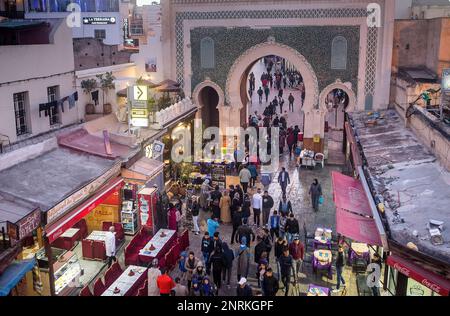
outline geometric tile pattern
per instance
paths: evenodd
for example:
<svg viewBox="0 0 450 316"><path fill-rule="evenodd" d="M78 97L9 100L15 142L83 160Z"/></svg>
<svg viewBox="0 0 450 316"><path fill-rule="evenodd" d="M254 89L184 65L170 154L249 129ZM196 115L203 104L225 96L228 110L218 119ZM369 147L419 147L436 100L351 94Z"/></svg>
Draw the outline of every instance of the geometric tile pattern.
<svg viewBox="0 0 450 316"><path fill-rule="evenodd" d="M378 27L368 27L367 46L366 63L365 86L365 95L373 95L375 91L376 72L377 66L377 53L378 31Z"/></svg>

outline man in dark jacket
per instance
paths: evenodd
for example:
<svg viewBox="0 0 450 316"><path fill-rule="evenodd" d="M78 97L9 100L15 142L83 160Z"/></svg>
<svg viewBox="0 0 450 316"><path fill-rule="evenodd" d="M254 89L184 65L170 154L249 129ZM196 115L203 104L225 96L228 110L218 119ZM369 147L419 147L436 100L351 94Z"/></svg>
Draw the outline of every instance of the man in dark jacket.
<svg viewBox="0 0 450 316"><path fill-rule="evenodd" d="M291 255L293 259L294 279L297 283L298 279L298 275L300 271L302 268L304 256L304 246L302 242L300 240L298 235L296 235L293 242L289 245L289 250Z"/></svg>
<svg viewBox="0 0 450 316"><path fill-rule="evenodd" d="M216 249L218 247L222 248L222 241L219 236L219 232L215 232L213 236L213 249Z"/></svg>
<svg viewBox="0 0 450 316"><path fill-rule="evenodd" d="M242 277L238 283L237 290L237 296L240 297L249 297L253 296L252 290L250 286L247 283L247 282L246 278Z"/></svg>
<svg viewBox="0 0 450 316"><path fill-rule="evenodd" d="M214 188L216 189L210 193L212 194L210 194L212 202L211 202L213 214L213 218L220 218L220 200L222 196L219 186L218 185Z"/></svg>
<svg viewBox="0 0 450 316"><path fill-rule="evenodd" d="M223 281L227 281L227 285L230 285L231 273L232 271L233 261L235 257L233 251L231 250L226 242L223 242L222 245L224 257L224 258Z"/></svg>
<svg viewBox="0 0 450 316"><path fill-rule="evenodd" d="M221 286L222 276L222 272L225 264L225 260L223 252L221 247L216 247L214 251L211 255L208 263L207 270L207 274L210 274L211 268L212 265L213 278L213 282L217 288L217 293Z"/></svg>
<svg viewBox="0 0 450 316"><path fill-rule="evenodd" d="M205 266L208 266L208 263L211 252L214 250L214 244L213 240L210 236L208 232L205 232L204 236L202 239L201 246L201 250L203 255L204 263L205 261Z"/></svg>
<svg viewBox="0 0 450 316"><path fill-rule="evenodd" d="M287 216L291 213L293 212L292 205L290 201L288 200L287 199L286 195L283 195L281 200L280 201L278 207L278 211L280 212L280 216L282 212L283 213Z"/></svg>
<svg viewBox="0 0 450 316"><path fill-rule="evenodd" d="M280 265L280 259L283 253L283 250L287 247L287 242L283 237L279 237L276 242L274 246L274 254L277 262L277 266L278 278L279 280L281 278Z"/></svg>
<svg viewBox="0 0 450 316"><path fill-rule="evenodd" d="M285 194L286 196L286 191L287 187L290 183L290 179L289 174L286 170L284 166L279 174L278 179L278 183L279 183L282 190L283 197Z"/></svg>
<svg viewBox="0 0 450 316"><path fill-rule="evenodd" d="M285 296L288 296L290 279L291 277L291 273L293 262L292 256L289 253L289 249L285 248L282 255L281 255L279 260L280 264L281 274L281 278L285 288Z"/></svg>
<svg viewBox="0 0 450 316"><path fill-rule="evenodd" d="M247 241L247 247L251 248L250 247L250 238L252 235L252 240L254 243L256 237L254 233L250 227L248 225L246 219L241 226L237 229L236 236L236 242L240 243L242 239L242 237L246 237Z"/></svg>
<svg viewBox="0 0 450 316"><path fill-rule="evenodd" d="M238 229L242 224L242 213L239 209L238 211L233 212L232 217L232 228L231 241L231 245L235 244L234 243L236 233Z"/></svg>
<svg viewBox="0 0 450 316"><path fill-rule="evenodd" d="M268 268L267 268L266 272L263 278L262 285L262 289L264 297L265 296L276 296L277 293L279 289L279 280L273 275L273 271L271 267L270 267Z"/></svg>
<svg viewBox="0 0 450 316"><path fill-rule="evenodd" d="M262 255L265 251L267 254L267 245L265 241L259 236L257 236L257 245L255 246L254 255L254 262L258 265L260 261Z"/></svg>
<svg viewBox="0 0 450 316"><path fill-rule="evenodd" d="M269 194L267 190L264 193L263 197L262 206L263 220L262 224L264 225L268 224L269 216L270 216L270 212L274 205L274 201L272 197Z"/></svg>
<svg viewBox="0 0 450 316"><path fill-rule="evenodd" d="M287 238L289 245L293 240L293 238L294 236L299 234L299 224L297 219L295 218L293 213L291 213L287 221L286 225L285 230L287 234Z"/></svg>

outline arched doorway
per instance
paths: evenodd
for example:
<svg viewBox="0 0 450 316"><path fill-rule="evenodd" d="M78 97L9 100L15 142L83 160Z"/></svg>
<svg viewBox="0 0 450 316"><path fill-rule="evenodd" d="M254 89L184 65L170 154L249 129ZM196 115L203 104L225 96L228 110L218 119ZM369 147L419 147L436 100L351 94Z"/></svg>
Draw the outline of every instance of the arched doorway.
<svg viewBox="0 0 450 316"><path fill-rule="evenodd" d="M267 42L256 45L243 53L235 62L231 68L227 77L225 95L226 102L233 110L222 113L221 118L229 122L229 126L242 126L241 122L247 120L246 111L247 103L243 100L242 95L246 93L245 88L242 88L243 77L246 78L246 70L256 62L267 56L273 55L282 57L287 60L301 73L306 93L301 115L304 123L304 139L305 147L321 149L323 145L324 129L324 117L326 110L321 110L318 105L319 95L319 88L317 76L309 62L296 50L284 44L276 43L274 39L269 37ZM313 144L313 140L316 135L320 135L320 143Z"/></svg>
<svg viewBox="0 0 450 316"><path fill-rule="evenodd" d="M205 128L214 126L219 127L220 116L219 113L219 108L223 105L224 99L223 93L219 86L213 82L206 80L194 89L193 95L194 103L199 106L199 110L197 118L201 118L204 129Z"/></svg>
<svg viewBox="0 0 450 316"><path fill-rule="evenodd" d="M343 164L345 160L344 151L344 134L345 112L352 112L356 106L356 96L349 86L338 80L335 83L330 85L323 90L319 98L320 107L326 110L325 119L325 142L324 151L329 164Z"/></svg>
<svg viewBox="0 0 450 316"><path fill-rule="evenodd" d="M264 113L273 113L272 118L284 116L288 127L298 125L303 131L303 115L302 110L306 94L303 78L301 74L290 61L280 56L274 55L269 55L253 62L245 71L241 79L241 103L246 105L243 109L244 114L241 118L241 124L247 123L250 116L254 116L255 112L260 116L264 116ZM293 103L290 107L290 99ZM261 92L261 98L258 93ZM247 117L247 121L243 120Z"/></svg>

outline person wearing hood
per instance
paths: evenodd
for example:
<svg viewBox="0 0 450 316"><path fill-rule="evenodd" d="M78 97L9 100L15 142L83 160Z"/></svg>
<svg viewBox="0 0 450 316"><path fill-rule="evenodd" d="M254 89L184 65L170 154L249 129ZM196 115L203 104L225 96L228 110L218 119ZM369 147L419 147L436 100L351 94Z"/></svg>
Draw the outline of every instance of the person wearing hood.
<svg viewBox="0 0 450 316"><path fill-rule="evenodd" d="M243 220L243 224L237 229L236 236L236 242L241 243L242 243L243 238L245 237L245 245L246 243L247 247L250 247L250 243L251 239L250 239L252 236L252 241L255 241L255 237L256 237L252 229L248 225L247 220Z"/></svg>
<svg viewBox="0 0 450 316"><path fill-rule="evenodd" d="M198 279L194 278L192 281L192 287L190 289L190 296L201 296L201 290L200 286L201 284Z"/></svg>
<svg viewBox="0 0 450 316"><path fill-rule="evenodd" d="M192 277L192 283L194 283L194 279L198 281L198 283L201 283L203 279L206 275L206 271L205 271L203 263L200 261L199 261L195 270Z"/></svg>
<svg viewBox="0 0 450 316"><path fill-rule="evenodd" d="M201 296L214 296L214 294L215 290L208 277L204 277L201 284L200 288Z"/></svg>
<svg viewBox="0 0 450 316"><path fill-rule="evenodd" d="M212 267L213 277L213 281L216 287L218 292L221 287L222 276L222 272L224 268L225 262L224 253L223 255L222 246L217 246L211 255L210 258L208 265L207 272L211 271L211 265Z"/></svg>
<svg viewBox="0 0 450 316"><path fill-rule="evenodd" d="M247 278L249 270L250 260L250 251L248 246L247 245L247 239L245 236L241 238L241 243L239 248L236 252L235 258L236 256L237 260L237 279L240 280L242 276L243 277Z"/></svg>
<svg viewBox="0 0 450 316"><path fill-rule="evenodd" d="M210 195L211 199L211 206L213 214L213 218L220 218L220 214L221 210L220 205L220 201L222 197L222 193L220 191L220 187L217 185L216 184L214 191L212 191Z"/></svg>
<svg viewBox="0 0 450 316"><path fill-rule="evenodd" d="M160 269L158 267L158 263L159 265L158 259L153 259L151 266L148 270L148 296L159 296L160 294L157 284L157 280L161 273Z"/></svg>
<svg viewBox="0 0 450 316"><path fill-rule="evenodd" d="M193 274L200 261L198 258L196 258L193 251L191 251L185 261L184 266L187 272L186 273L186 277L188 285L188 288L191 288L191 286Z"/></svg>
<svg viewBox="0 0 450 316"><path fill-rule="evenodd" d="M216 231L220 225L217 217L213 218L209 218L207 221L207 229L209 233L210 236L213 236Z"/></svg>
<svg viewBox="0 0 450 316"><path fill-rule="evenodd" d="M233 261L235 257L234 252L231 250L226 242L222 242L222 246L224 258L223 277L223 282L227 281L227 285L230 285L231 275L233 263Z"/></svg>
<svg viewBox="0 0 450 316"><path fill-rule="evenodd" d="M235 188L235 190L239 195L240 202L241 206L243 204L244 196L244 192L241 186L239 185L241 184L237 184Z"/></svg>

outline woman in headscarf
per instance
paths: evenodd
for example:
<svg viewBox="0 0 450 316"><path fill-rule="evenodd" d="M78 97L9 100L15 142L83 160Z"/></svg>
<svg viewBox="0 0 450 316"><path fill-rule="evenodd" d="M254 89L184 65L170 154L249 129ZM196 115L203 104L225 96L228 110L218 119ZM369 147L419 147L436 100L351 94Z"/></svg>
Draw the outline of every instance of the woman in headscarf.
<svg viewBox="0 0 450 316"><path fill-rule="evenodd" d="M319 200L322 195L322 189L317 179L314 179L314 181L311 185L310 188L309 193L311 197L312 206L315 212L317 212L319 209Z"/></svg>
<svg viewBox="0 0 450 316"><path fill-rule="evenodd" d="M191 251L185 261L184 266L187 272L186 275L187 283L189 290L191 287L191 285L194 272L199 263L200 259L196 258L193 251Z"/></svg>
<svg viewBox="0 0 450 316"><path fill-rule="evenodd" d="M220 218L223 223L230 223L231 221L231 202L232 204L231 198L229 195L229 190L225 190L224 194L223 195L220 200L219 207L220 205Z"/></svg>
<svg viewBox="0 0 450 316"><path fill-rule="evenodd" d="M148 270L148 296L160 296L160 292L158 287L157 284L157 278L161 275L161 271L158 267L158 259L153 259L151 266Z"/></svg>
<svg viewBox="0 0 450 316"><path fill-rule="evenodd" d="M169 203L168 220L168 229L173 230L177 230L178 223L180 215L179 216L179 212L175 206L171 203Z"/></svg>
<svg viewBox="0 0 450 316"><path fill-rule="evenodd" d="M206 275L206 271L205 271L203 263L200 261L199 261L192 277L192 279L194 279L198 280L199 283L201 283L203 279Z"/></svg>
<svg viewBox="0 0 450 316"><path fill-rule="evenodd" d="M250 252L247 246L247 239L245 236L241 238L241 244L239 248L236 252L235 258L236 256L237 260L237 279L240 280L242 276L243 277L247 278L249 269L250 261Z"/></svg>
<svg viewBox="0 0 450 316"><path fill-rule="evenodd" d="M210 192L212 189L212 188L209 184L209 179L205 179L201 187L200 201L200 205L204 212L208 210L208 201L210 193Z"/></svg>

